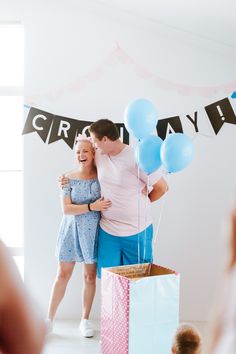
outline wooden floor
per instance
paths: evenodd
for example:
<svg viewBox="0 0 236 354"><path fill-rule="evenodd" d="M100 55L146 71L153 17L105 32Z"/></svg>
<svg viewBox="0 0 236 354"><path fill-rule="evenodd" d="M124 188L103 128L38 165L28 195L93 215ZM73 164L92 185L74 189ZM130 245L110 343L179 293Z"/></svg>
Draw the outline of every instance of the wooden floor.
<svg viewBox="0 0 236 354"><path fill-rule="evenodd" d="M64 321L55 321L53 333L49 334L47 338L44 350L42 354L101 354L100 347L100 340L99 321L93 321L95 330L95 336L92 338L83 338L78 330L79 321L71 321L68 320ZM190 322L198 328L203 337L203 342L205 341L207 328L206 323L202 322Z"/></svg>

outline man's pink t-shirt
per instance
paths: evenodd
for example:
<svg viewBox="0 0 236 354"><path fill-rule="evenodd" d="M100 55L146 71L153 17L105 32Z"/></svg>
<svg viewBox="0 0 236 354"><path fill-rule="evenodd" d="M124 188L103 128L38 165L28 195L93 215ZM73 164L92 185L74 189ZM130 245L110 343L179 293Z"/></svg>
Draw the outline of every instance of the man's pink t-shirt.
<svg viewBox="0 0 236 354"><path fill-rule="evenodd" d="M103 230L112 235L117 236L130 236L142 231L152 223L150 212L150 200L143 194L141 192L145 185L147 185L148 177L145 173L139 170L135 161L133 148L127 145L120 153L114 156L111 156L107 154L102 154L99 148L96 152L95 160L97 168L98 176L101 188L101 196L112 201L112 206L106 211L102 212L102 216L100 224ZM161 177L161 173L159 171L149 175L149 185L152 185L158 181Z"/></svg>

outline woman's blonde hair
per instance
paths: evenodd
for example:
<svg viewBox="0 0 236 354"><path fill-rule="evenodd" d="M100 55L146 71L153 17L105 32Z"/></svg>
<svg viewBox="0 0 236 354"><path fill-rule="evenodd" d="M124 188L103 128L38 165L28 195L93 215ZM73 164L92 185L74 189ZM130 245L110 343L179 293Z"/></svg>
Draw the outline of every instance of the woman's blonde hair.
<svg viewBox="0 0 236 354"><path fill-rule="evenodd" d="M93 141L91 137L87 137L86 134L78 134L78 137L77 135L75 146L74 146L76 150L77 145L82 142L88 142L90 143L93 150L94 150L94 146Z"/></svg>

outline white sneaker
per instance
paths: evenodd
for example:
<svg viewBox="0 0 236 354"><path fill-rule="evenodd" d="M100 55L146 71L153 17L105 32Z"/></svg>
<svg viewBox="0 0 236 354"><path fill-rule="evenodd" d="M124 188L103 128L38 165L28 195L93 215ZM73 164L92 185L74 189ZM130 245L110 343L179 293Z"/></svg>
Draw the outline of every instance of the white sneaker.
<svg viewBox="0 0 236 354"><path fill-rule="evenodd" d="M50 319L48 317L45 321L46 326L47 334L51 333L53 330L53 321Z"/></svg>
<svg viewBox="0 0 236 354"><path fill-rule="evenodd" d="M91 321L90 321L86 319L82 319L79 326L79 329L83 337L89 338L94 336L94 332L93 327Z"/></svg>

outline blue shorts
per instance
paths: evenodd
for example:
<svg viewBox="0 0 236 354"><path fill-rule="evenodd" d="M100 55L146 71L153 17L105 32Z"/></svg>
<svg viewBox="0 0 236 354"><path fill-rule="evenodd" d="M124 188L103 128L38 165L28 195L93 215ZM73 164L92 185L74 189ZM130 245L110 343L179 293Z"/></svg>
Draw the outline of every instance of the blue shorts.
<svg viewBox="0 0 236 354"><path fill-rule="evenodd" d="M110 267L124 265L143 263L151 263L153 259L152 256L152 248L153 228L152 224L143 231L137 234L130 236L114 236L106 232L100 227L98 231L98 251L97 274L98 278L101 278L101 268L106 267ZM144 243L146 249L144 253L144 251ZM140 263L139 260L139 253L140 255ZM139 245L139 251L138 251L138 243Z"/></svg>

